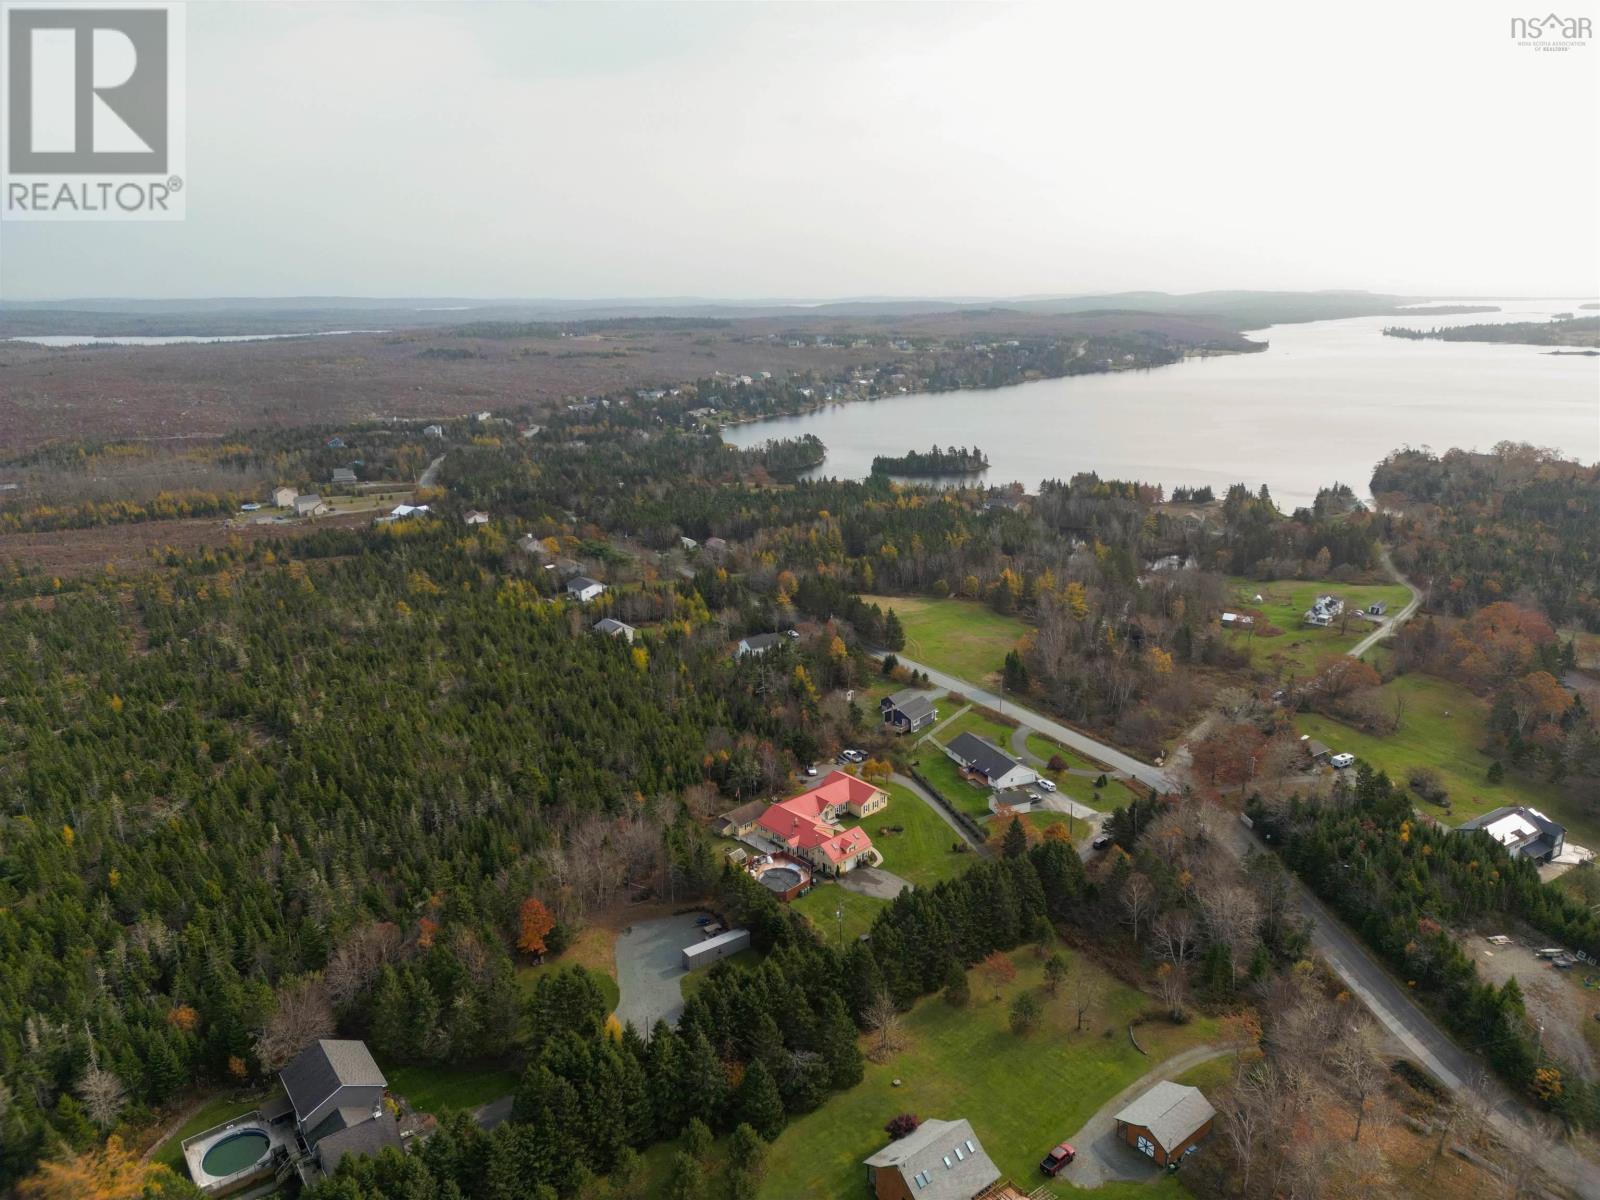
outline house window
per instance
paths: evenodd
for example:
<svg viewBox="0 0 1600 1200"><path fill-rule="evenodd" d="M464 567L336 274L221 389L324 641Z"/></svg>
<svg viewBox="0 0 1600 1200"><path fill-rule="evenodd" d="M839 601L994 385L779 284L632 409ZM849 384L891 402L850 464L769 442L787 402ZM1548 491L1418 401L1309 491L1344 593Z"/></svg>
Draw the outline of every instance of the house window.
<svg viewBox="0 0 1600 1200"><path fill-rule="evenodd" d="M955 1156L958 1161L964 1161L965 1153L964 1148L959 1145L955 1149Z"/></svg>
<svg viewBox="0 0 1600 1200"><path fill-rule="evenodd" d="M953 1165L951 1157L948 1154L943 1157L943 1162L947 1169L950 1169Z"/></svg>
<svg viewBox="0 0 1600 1200"><path fill-rule="evenodd" d="M914 1177L914 1182L919 1190L927 1186L930 1180L930 1178L926 1172L918 1172Z"/></svg>
<svg viewBox="0 0 1600 1200"><path fill-rule="evenodd" d="M965 1147L968 1153L976 1153L976 1148L974 1144L970 1139L965 1142Z"/></svg>

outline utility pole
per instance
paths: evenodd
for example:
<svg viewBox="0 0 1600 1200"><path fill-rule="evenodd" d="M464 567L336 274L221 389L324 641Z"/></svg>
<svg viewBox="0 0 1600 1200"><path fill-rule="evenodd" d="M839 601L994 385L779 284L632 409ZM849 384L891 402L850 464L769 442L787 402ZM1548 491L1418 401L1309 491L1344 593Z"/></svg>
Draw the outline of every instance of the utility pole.
<svg viewBox="0 0 1600 1200"><path fill-rule="evenodd" d="M842 954L843 946L842 922L843 918L842 903L836 907L836 918L838 933L838 947Z"/></svg>

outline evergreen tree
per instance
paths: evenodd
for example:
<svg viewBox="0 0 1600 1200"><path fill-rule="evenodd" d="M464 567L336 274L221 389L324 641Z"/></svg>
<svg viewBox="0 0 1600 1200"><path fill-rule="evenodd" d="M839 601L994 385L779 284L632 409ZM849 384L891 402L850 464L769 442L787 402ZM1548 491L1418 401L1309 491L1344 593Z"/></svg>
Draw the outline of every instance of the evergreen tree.
<svg viewBox="0 0 1600 1200"><path fill-rule="evenodd" d="M734 1098L733 1107L738 1120L749 1125L766 1140L773 1141L782 1130L785 1122L784 1106L776 1084L760 1059L748 1066Z"/></svg>

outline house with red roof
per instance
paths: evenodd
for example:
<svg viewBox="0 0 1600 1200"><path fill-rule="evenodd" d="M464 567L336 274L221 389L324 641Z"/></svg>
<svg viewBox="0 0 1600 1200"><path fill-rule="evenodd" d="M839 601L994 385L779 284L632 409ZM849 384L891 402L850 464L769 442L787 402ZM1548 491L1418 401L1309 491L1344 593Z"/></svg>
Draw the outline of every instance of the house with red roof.
<svg viewBox="0 0 1600 1200"><path fill-rule="evenodd" d="M843 830L838 823L846 815L862 818L882 810L888 804L888 792L849 773L835 769L817 787L791 799L769 806L757 823L762 832L782 843L789 852L811 864L818 871L838 876L860 866L874 866L882 860L865 831L857 827Z"/></svg>

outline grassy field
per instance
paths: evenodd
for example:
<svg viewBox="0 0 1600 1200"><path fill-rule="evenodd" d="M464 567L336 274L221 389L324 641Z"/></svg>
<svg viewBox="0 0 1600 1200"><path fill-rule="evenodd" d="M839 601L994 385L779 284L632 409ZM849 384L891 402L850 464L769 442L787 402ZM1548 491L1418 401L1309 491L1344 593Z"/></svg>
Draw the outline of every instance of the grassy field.
<svg viewBox="0 0 1600 1200"><path fill-rule="evenodd" d="M1018 1037L1008 1030L1007 1007L1017 989L1038 989L1043 967L1030 949L1014 955L1019 977L993 1000L994 989L974 973L970 1006L955 1010L937 996L923 999L906 1018L907 1047L881 1065L868 1063L864 1082L848 1092L833 1096L817 1110L793 1121L772 1147L761 1197L772 1200L801 1196L849 1197L862 1193L862 1160L886 1143L882 1125L894 1114L911 1111L926 1119L966 1116L1001 1171L1027 1190L1041 1183L1036 1164L1043 1151L1076 1131L1104 1103L1156 1062L1214 1036L1214 1023L1201 1018L1184 1027L1145 1025L1138 1031L1148 1059L1129 1046L1125 1025L1151 1003L1147 997L1107 978L1081 956L1071 956L1071 969L1095 973L1105 989L1105 999L1090 1013L1088 1029L1078 1034L1064 997L1047 999L1045 1020L1031 1036ZM1054 1194L1064 1198L1075 1191L1064 1179L1053 1185ZM1159 1191L1139 1188L1139 1197L1161 1195ZM1093 1196L1134 1194L1101 1190Z"/></svg>
<svg viewBox="0 0 1600 1200"><path fill-rule="evenodd" d="M1097 769L1101 766L1075 750L1063 746L1042 734L1030 732L1026 739L1026 748L1046 763L1059 754L1068 764L1069 768Z"/></svg>
<svg viewBox="0 0 1600 1200"><path fill-rule="evenodd" d="M972 856L951 849L960 841L959 835L927 804L898 784L889 783L890 803L885 809L861 821L851 818L841 822L841 827L863 826L884 858L883 867L919 887L929 886L960 874L972 863ZM883 832L899 825L901 832Z"/></svg>
<svg viewBox="0 0 1600 1200"><path fill-rule="evenodd" d="M502 1069L409 1066L391 1068L386 1072L390 1091L403 1096L419 1111L438 1114L450 1109L472 1110L514 1091L519 1080L515 1073Z"/></svg>
<svg viewBox="0 0 1600 1200"><path fill-rule="evenodd" d="M838 945L841 931L835 912L843 909L843 944L847 946L868 930L879 912L889 902L848 891L830 882L815 887L809 892L791 902L791 907L807 916L824 939Z"/></svg>
<svg viewBox="0 0 1600 1200"><path fill-rule="evenodd" d="M1340 633L1340 621L1325 629L1302 626L1302 617L1318 595L1332 593L1344 599L1351 614L1377 600L1387 601L1391 615L1409 602L1410 592L1402 585L1346 585L1312 581L1279 580L1266 583L1230 576L1235 602L1241 607L1264 612L1270 625L1283 631L1280 636L1253 636L1247 631L1229 631L1223 635L1231 643L1248 651L1253 666L1278 678L1314 673L1321 661L1332 655L1344 653L1377 627L1355 615L1351 616L1347 633ZM1252 598L1259 593L1265 600L1257 605Z"/></svg>
<svg viewBox="0 0 1600 1200"><path fill-rule="evenodd" d="M1411 672L1382 686L1384 694L1404 696L1407 705L1400 730L1390 735L1370 735L1329 717L1299 713L1294 722L1299 732L1321 740L1337 752L1347 751L1403 783L1410 767L1423 766L1437 770L1453 804L1449 814L1431 804L1421 803L1422 810L1453 824L1503 805L1529 803L1567 826L1574 842L1593 847L1600 846L1600 822L1573 809L1558 787L1509 772L1500 784L1490 784L1485 777L1491 761L1480 749L1486 739L1487 703L1459 685L1431 676Z"/></svg>
<svg viewBox="0 0 1600 1200"><path fill-rule="evenodd" d="M189 1177L182 1153L182 1142L186 1139L254 1110L268 1097L269 1092L243 1099L227 1097L216 1098L206 1103L168 1139L162 1142L153 1155L153 1160L169 1167L185 1180Z"/></svg>
<svg viewBox="0 0 1600 1200"><path fill-rule="evenodd" d="M981 820L991 814L988 805L990 792L988 788L973 784L964 779L955 764L935 744L929 743L920 747L917 762L917 770L933 784L949 803L961 811Z"/></svg>
<svg viewBox="0 0 1600 1200"><path fill-rule="evenodd" d="M991 740L1009 755L1011 738L1016 727L1014 722L999 720L974 707L954 720L945 722L938 729L938 740L945 745L962 733L970 732Z"/></svg>
<svg viewBox="0 0 1600 1200"><path fill-rule="evenodd" d="M905 655L913 660L957 676L981 682L1000 670L1006 653L1014 647L1028 628L1021 619L997 614L982 603L953 599L939 600L917 597L894 597L863 595L863 601L894 609L906 633Z"/></svg>

